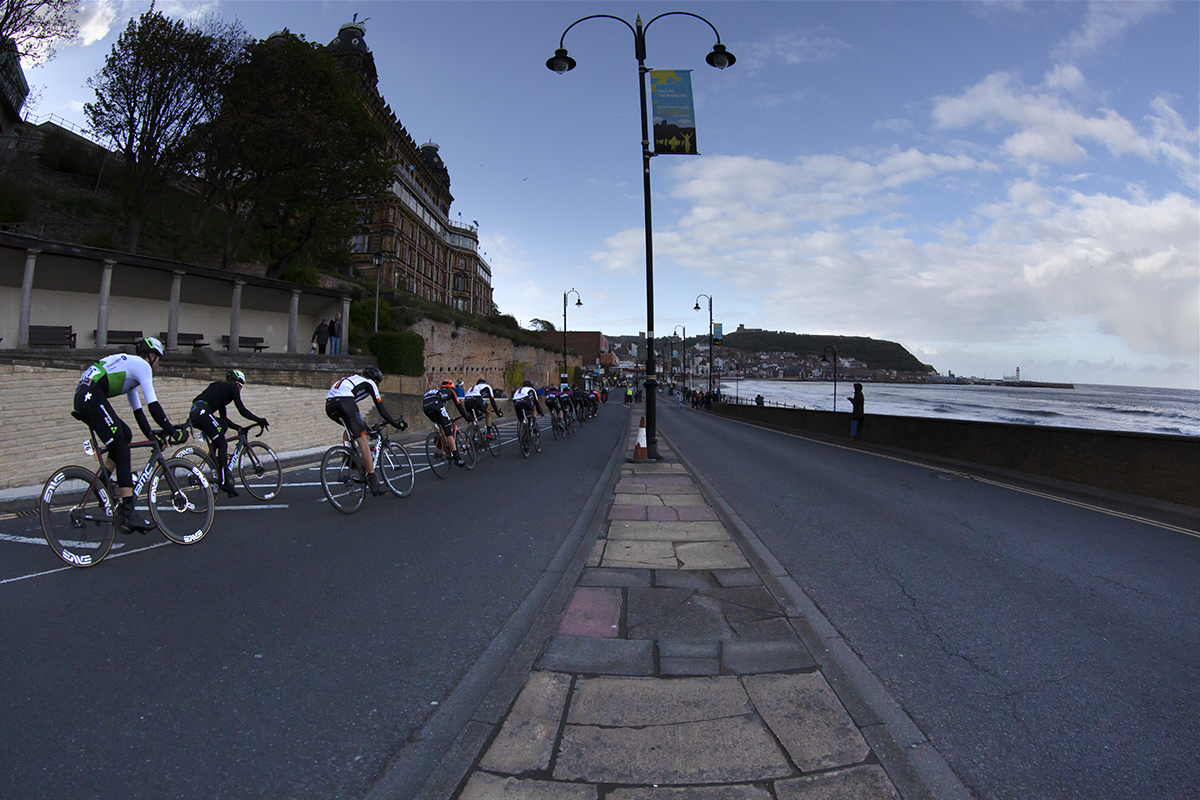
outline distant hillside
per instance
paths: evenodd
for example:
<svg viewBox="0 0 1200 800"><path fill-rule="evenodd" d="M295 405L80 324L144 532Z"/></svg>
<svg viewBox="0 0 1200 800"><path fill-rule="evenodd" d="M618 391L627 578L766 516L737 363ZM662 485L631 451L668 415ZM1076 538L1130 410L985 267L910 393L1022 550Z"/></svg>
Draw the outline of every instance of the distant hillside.
<svg viewBox="0 0 1200 800"><path fill-rule="evenodd" d="M833 345L841 357L851 357L863 362L873 369L891 369L903 372L936 372L932 366L922 363L901 345L895 342L862 337L816 335L769 331L754 329L742 329L724 335L722 345L746 351L759 352L792 352L801 357L812 354L820 354L826 345Z"/></svg>

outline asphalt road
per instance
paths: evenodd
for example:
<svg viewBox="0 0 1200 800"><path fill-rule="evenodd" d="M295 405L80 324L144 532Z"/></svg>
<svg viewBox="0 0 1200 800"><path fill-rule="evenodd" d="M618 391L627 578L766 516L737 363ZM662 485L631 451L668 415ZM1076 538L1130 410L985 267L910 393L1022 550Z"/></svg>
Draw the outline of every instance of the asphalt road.
<svg viewBox="0 0 1200 800"><path fill-rule="evenodd" d="M544 423L543 452L524 460L506 427L500 458L484 455L474 471L454 469L445 481L421 471L411 497L370 497L352 517L337 513L324 501L316 469L289 470L275 508L246 497L220 503L212 531L193 548L169 544L158 534L122 536L104 563L84 571L63 566L42 541L36 516L0 518L0 720L0 798L362 798L450 695L535 585L575 522L617 444L627 436L627 412L610 403L599 418L565 441L555 442ZM424 461L409 447L420 471Z"/></svg>
<svg viewBox="0 0 1200 800"><path fill-rule="evenodd" d="M767 431L664 404L658 424L675 449L696 466L766 545L939 750L966 785L981 798L1200 798L1200 537L1182 532L847 447Z"/></svg>

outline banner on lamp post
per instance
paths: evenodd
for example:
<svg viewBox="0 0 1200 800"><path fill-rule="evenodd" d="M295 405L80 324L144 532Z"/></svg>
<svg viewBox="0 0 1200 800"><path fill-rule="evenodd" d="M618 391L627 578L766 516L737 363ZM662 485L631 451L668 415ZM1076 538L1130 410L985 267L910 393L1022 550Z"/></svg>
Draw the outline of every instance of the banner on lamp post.
<svg viewBox="0 0 1200 800"><path fill-rule="evenodd" d="M722 344L723 330L723 323L713 323L712 340L714 346Z"/></svg>
<svg viewBox="0 0 1200 800"><path fill-rule="evenodd" d="M691 70L650 70L654 149L655 154L697 154L696 143L696 127L690 74Z"/></svg>

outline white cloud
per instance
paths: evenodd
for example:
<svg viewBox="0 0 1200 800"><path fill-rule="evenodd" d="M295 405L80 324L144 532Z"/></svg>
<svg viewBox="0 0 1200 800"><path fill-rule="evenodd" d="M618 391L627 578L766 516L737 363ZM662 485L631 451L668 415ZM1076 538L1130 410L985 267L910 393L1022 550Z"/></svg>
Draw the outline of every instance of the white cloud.
<svg viewBox="0 0 1200 800"><path fill-rule="evenodd" d="M1166 10L1167 3L1142 0L1134 2L1115 2L1111 0L1101 0L1089 3L1087 16L1081 29L1073 32L1055 47L1053 55L1061 61L1074 61L1096 53L1105 45L1121 36L1126 29L1147 17Z"/></svg>
<svg viewBox="0 0 1200 800"><path fill-rule="evenodd" d="M959 129L980 125L989 130L1015 130L1000 147L1014 161L1032 171L1044 163L1068 163L1087 159L1090 155L1082 142L1096 142L1116 157L1131 155L1147 161L1156 161L1160 155L1173 164L1189 187L1197 185L1195 144L1200 138L1200 132L1188 129L1183 119L1162 96L1151 102L1151 113L1146 116L1148 130L1144 134L1113 109L1099 108L1091 116L1074 107L1062 94L1082 89L1082 76L1074 67L1058 67L1046 74L1043 85L1027 88L1011 73L995 72L957 97L936 97L932 114L936 128Z"/></svg>
<svg viewBox="0 0 1200 800"><path fill-rule="evenodd" d="M736 49L731 48L738 59L738 67L756 70L779 62L789 66L830 60L851 47L845 42L809 31L793 30L777 32L767 40L751 43L739 43Z"/></svg>

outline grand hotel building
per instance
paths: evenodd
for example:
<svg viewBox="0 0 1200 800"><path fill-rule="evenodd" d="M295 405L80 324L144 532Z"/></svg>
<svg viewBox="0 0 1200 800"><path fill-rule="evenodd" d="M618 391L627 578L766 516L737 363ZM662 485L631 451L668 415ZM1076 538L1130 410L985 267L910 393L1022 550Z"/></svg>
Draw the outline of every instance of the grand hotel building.
<svg viewBox="0 0 1200 800"><path fill-rule="evenodd" d="M452 201L449 173L432 141L418 147L377 90L378 78L374 58L364 39L365 25L357 21L343 25L328 47L344 69L352 69L362 76L367 107L388 132L388 156L394 164L392 188L378 199L363 204L359 231L353 242L353 265L357 274L378 280L382 288L404 289L433 302L486 317L494 312L491 269L479 251L478 226L452 222L448 217Z"/></svg>

